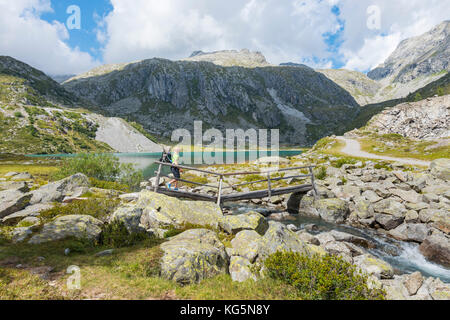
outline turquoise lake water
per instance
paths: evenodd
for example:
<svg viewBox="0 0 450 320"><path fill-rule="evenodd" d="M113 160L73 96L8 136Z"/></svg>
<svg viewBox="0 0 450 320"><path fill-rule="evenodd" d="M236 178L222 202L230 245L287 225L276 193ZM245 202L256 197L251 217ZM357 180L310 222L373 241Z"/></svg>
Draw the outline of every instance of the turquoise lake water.
<svg viewBox="0 0 450 320"><path fill-rule="evenodd" d="M182 159L186 159L183 164L193 167L201 165L199 164L193 164L196 157L204 158L206 156L210 156L220 160L221 159L222 163L226 163L227 159L234 159L233 163L244 163L250 160L255 160L261 157L274 155L270 152L248 151L235 151L233 152L222 152L218 153L212 152L198 152L180 153ZM157 169L157 164L154 163L159 160L161 156L161 153L119 153L113 155L117 156L122 163L130 163L134 164L136 169L142 170L145 178L147 179L155 176L155 172ZM303 152L299 150L280 150L277 154L281 157L285 157L298 155ZM55 158L64 158L77 156L74 154L55 154L53 155L35 155L32 157ZM202 165L209 164L204 162L203 161Z"/></svg>

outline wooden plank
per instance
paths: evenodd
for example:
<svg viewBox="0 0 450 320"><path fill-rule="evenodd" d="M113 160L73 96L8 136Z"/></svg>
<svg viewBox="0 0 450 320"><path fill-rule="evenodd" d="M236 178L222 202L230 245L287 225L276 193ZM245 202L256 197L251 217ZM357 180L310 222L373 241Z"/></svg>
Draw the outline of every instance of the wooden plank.
<svg viewBox="0 0 450 320"><path fill-rule="evenodd" d="M222 202L231 201L247 200L268 197L269 193L269 190L261 190L250 192L232 194L224 195L222 197ZM271 191L272 196L292 193L301 192L307 192L313 189L313 186L309 184L305 185L273 189Z"/></svg>
<svg viewBox="0 0 450 320"><path fill-rule="evenodd" d="M219 186L217 199L217 203L220 207L221 205L221 200L222 190L223 178L222 176L220 177Z"/></svg>
<svg viewBox="0 0 450 320"><path fill-rule="evenodd" d="M154 189L154 192L157 192L159 188L160 181L160 177L162 169L162 165L160 163L157 174L156 181Z"/></svg>
<svg viewBox="0 0 450 320"><path fill-rule="evenodd" d="M271 173L288 171L304 169L307 169L311 167L311 166L302 166L303 167L298 167L279 169L263 171L238 172L232 173L224 173L221 175L226 176L247 175L254 174L261 174L270 172ZM316 167L314 166L312 166L312 167Z"/></svg>
<svg viewBox="0 0 450 320"><path fill-rule="evenodd" d="M171 179L186 183L197 185L205 187L209 187L211 188L218 189L218 186L209 185L207 184L203 184L187 180L182 179L178 179L174 177L170 177L166 175L161 176L164 177L173 180Z"/></svg>
<svg viewBox="0 0 450 320"><path fill-rule="evenodd" d="M166 188L158 188L158 193L164 194L170 196L180 198L186 198L194 200L215 202L217 198L209 195L196 193L177 190L170 190Z"/></svg>
<svg viewBox="0 0 450 320"><path fill-rule="evenodd" d="M305 174L301 175L291 176L285 177L271 178L271 181L276 181L285 180L293 178L303 178L310 177L310 174L305 175ZM247 185L259 183L268 181L267 180L266 178L265 180L261 180L248 182L234 185L228 186L230 187L225 187L224 189L234 188Z"/></svg>

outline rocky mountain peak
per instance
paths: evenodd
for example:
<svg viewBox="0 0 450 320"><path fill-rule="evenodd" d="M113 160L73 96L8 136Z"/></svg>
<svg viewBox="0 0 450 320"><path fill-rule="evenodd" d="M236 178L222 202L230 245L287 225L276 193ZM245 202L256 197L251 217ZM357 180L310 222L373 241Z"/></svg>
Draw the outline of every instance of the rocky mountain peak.
<svg viewBox="0 0 450 320"><path fill-rule="evenodd" d="M450 71L450 21L444 21L429 31L419 36L403 40L384 63L368 73L368 77L375 80L387 80L396 83L405 83L427 76L432 76L438 74L445 75L445 71Z"/></svg>
<svg viewBox="0 0 450 320"><path fill-rule="evenodd" d="M212 52L194 51L189 58L183 59L185 61L194 61L198 62L202 61L209 62L213 63L217 65L229 67L232 66L237 66L253 68L256 67L263 67L272 66L267 61L265 57L262 53L257 51L253 52L247 49L243 49L239 51L235 50L225 50Z"/></svg>

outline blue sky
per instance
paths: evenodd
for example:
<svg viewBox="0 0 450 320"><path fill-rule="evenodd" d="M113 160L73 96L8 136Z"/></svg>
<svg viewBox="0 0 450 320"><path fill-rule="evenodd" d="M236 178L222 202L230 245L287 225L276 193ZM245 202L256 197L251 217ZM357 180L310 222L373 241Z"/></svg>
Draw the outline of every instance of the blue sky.
<svg viewBox="0 0 450 320"><path fill-rule="evenodd" d="M50 74L77 74L105 63L121 63L156 57L178 60L188 56L195 50L211 51L243 48L262 52L270 63L275 64L286 62L304 63L314 68L342 68L367 72L381 63L393 52L401 40L422 34L441 22L450 18L450 2L440 0L249 0L23 0L0 0L0 55L10 55ZM66 23L68 18L67 8L72 5L78 5L81 11L81 29L68 30ZM377 28L370 28L368 22L375 16L379 23Z"/></svg>
<svg viewBox="0 0 450 320"><path fill-rule="evenodd" d="M70 15L66 12L68 7L72 5L76 5L80 7L81 11L81 29L76 29L68 30L70 38L65 41L72 48L78 47L83 51L88 52L97 60L102 60L100 45L96 34L98 17L104 17L113 10L113 8L109 0L52 0L51 3L54 12L46 12L41 15L41 19L51 23L55 20L65 24Z"/></svg>

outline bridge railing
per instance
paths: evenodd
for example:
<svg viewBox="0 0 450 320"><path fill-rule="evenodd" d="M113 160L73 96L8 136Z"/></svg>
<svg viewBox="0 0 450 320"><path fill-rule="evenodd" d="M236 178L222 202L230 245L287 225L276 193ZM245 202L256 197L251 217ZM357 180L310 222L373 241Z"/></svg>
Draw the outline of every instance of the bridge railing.
<svg viewBox="0 0 450 320"><path fill-rule="evenodd" d="M268 184L268 197L271 198L272 194L272 182L298 178L310 178L313 191L316 197L318 193L316 188L314 172L313 169L317 166L312 165L288 168L281 168L269 170L251 171L228 173L220 173L206 170L199 168L190 167L182 165L175 165L168 163L158 161L156 162L159 166L156 172L156 182L154 187L154 192L159 192L161 177L166 177L178 181L189 184L218 189L217 202L220 205L222 201L222 192L226 189L232 189L234 190L239 187L249 185L265 182ZM219 185L214 185L204 184L179 178L171 177L162 174L162 167L170 167L174 166L187 171L194 171L219 177ZM229 184L225 187L223 186L225 177L238 176L245 176L248 175L264 175L268 178L264 179L237 184ZM306 169L310 172L307 174L296 175L277 177L271 177L271 174L286 172L297 170L302 170Z"/></svg>

